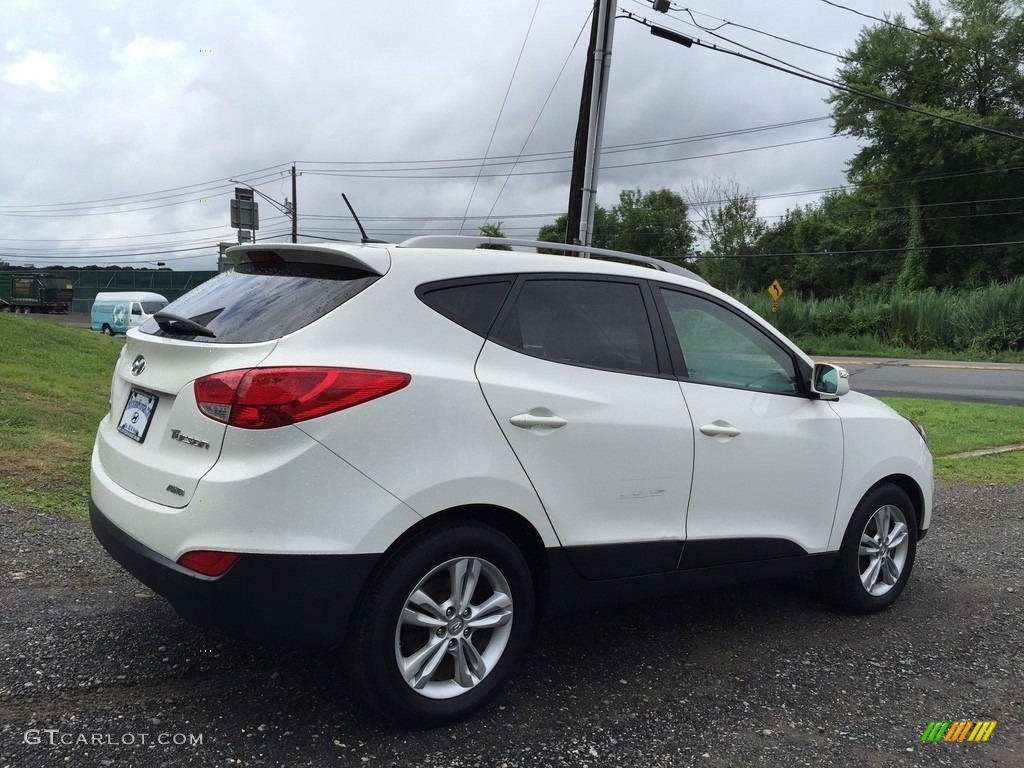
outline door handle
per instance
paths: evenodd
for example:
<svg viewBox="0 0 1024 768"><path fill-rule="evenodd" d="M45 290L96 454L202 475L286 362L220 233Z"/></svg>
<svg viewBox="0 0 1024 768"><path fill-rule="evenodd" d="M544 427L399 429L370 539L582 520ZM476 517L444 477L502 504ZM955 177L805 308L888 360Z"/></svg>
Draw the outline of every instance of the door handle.
<svg viewBox="0 0 1024 768"><path fill-rule="evenodd" d="M713 437L735 437L741 434L740 430L723 421L717 421L701 426L699 431L705 435Z"/></svg>
<svg viewBox="0 0 1024 768"><path fill-rule="evenodd" d="M567 425L567 420L553 414L538 414L529 412L516 415L510 418L510 423L515 426L526 429L540 427L554 429Z"/></svg>

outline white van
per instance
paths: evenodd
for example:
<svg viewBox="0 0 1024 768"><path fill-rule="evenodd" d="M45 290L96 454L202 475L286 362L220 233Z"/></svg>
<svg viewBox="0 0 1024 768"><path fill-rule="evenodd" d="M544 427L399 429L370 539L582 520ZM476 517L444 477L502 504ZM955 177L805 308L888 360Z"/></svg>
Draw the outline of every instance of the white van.
<svg viewBox="0 0 1024 768"><path fill-rule="evenodd" d="M128 329L138 326L169 303L165 297L157 293L136 291L122 291L118 292L101 292L97 294L91 309L91 330L100 332L109 336L126 333Z"/></svg>

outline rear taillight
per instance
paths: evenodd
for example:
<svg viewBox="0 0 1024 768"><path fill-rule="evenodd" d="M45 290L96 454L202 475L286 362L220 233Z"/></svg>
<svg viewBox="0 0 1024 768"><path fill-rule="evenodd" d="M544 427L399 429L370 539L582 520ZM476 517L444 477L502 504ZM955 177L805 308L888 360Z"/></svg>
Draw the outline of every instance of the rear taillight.
<svg viewBox="0 0 1024 768"><path fill-rule="evenodd" d="M206 576L217 577L227 572L241 557L239 553L216 551L195 550L184 554L177 561L178 565Z"/></svg>
<svg viewBox="0 0 1024 768"><path fill-rule="evenodd" d="M375 399L405 387L411 378L408 374L375 370L317 367L276 367L235 370L208 375L194 381L194 393L199 410L210 418L233 426L250 429L264 429L284 426L324 415Z"/></svg>

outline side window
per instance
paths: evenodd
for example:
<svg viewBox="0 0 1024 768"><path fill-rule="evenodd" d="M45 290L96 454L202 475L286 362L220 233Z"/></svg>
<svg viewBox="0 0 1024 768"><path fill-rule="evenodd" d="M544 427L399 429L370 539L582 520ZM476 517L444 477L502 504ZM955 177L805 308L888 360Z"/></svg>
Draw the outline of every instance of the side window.
<svg viewBox="0 0 1024 768"><path fill-rule="evenodd" d="M576 279L533 279L525 281L513 307L495 336L499 343L530 355L557 362L622 372L657 374L657 363L652 334L640 286L629 282Z"/></svg>
<svg viewBox="0 0 1024 768"><path fill-rule="evenodd" d="M662 288L662 293L686 366L688 379L693 382L751 389L786 394L800 393L796 366L792 356L758 328L727 308L708 300L688 293Z"/></svg>
<svg viewBox="0 0 1024 768"><path fill-rule="evenodd" d="M142 316L142 308L140 304L136 302L137 303L132 303L131 308L131 315L137 315Z"/></svg>
<svg viewBox="0 0 1024 768"><path fill-rule="evenodd" d="M501 281L423 286L418 292L422 301L433 309L454 322L479 335L485 336L501 306L511 285L511 279Z"/></svg>

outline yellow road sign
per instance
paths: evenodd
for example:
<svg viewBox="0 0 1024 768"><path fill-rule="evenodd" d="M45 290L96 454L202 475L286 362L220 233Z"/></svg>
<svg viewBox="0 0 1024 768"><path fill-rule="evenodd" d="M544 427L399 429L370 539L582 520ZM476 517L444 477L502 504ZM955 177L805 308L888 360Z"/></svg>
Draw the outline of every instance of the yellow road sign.
<svg viewBox="0 0 1024 768"><path fill-rule="evenodd" d="M777 279L767 288L767 291L772 297L774 301L778 300L784 292L783 288Z"/></svg>

